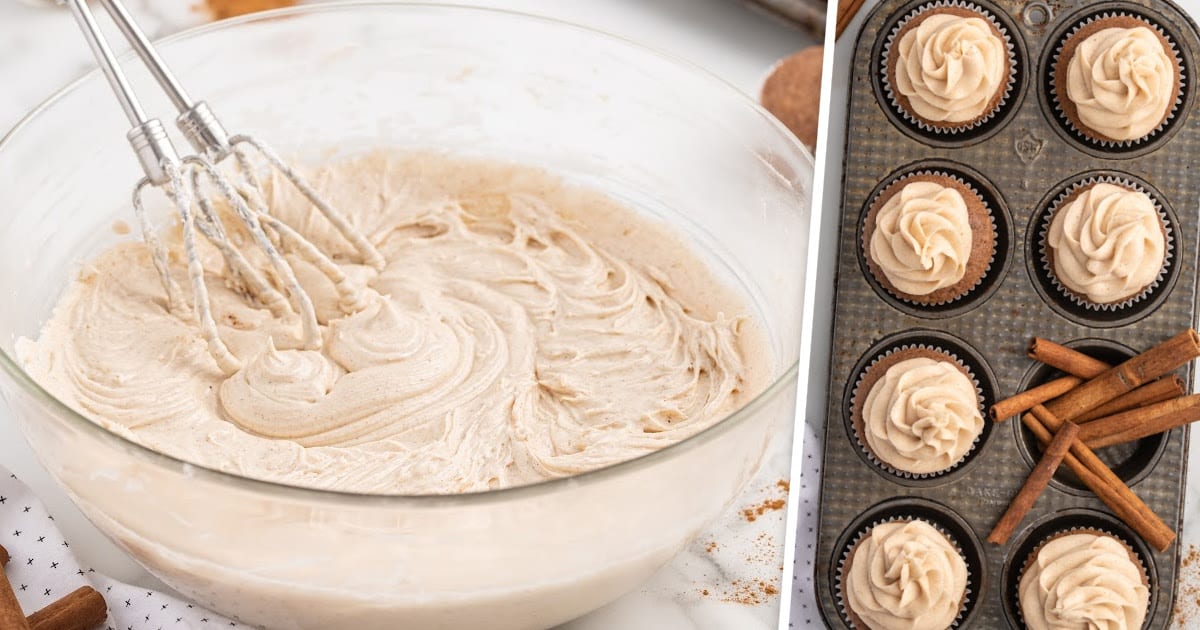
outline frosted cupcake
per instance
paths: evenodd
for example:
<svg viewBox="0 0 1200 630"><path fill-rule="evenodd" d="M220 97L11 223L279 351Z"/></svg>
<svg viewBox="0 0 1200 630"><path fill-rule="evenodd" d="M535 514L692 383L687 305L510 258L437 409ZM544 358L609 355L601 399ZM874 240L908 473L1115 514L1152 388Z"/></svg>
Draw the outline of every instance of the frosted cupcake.
<svg viewBox="0 0 1200 630"><path fill-rule="evenodd" d="M1103 628L1107 630L1140 630L1148 613L1149 603L1148 578L1141 562L1135 552L1126 544L1113 536L1097 530L1083 529L1057 534L1039 545L1026 562L1019 580L1018 599L1020 613L1028 630L1075 630L1081 628Z"/></svg>
<svg viewBox="0 0 1200 630"><path fill-rule="evenodd" d="M1062 114L1077 132L1094 141L1117 144L1136 142L1156 132L1173 114L1182 89L1182 66L1171 42L1159 30L1144 20L1129 15L1113 15L1092 20L1075 29L1063 42L1053 70L1053 81L1056 103Z"/></svg>
<svg viewBox="0 0 1200 630"><path fill-rule="evenodd" d="M1056 285L1081 304L1098 307L1126 304L1144 294L1157 283L1164 269L1168 250L1167 230L1157 205L1149 195L1128 185L1105 182L1094 182L1078 187L1058 202L1052 212L1043 247L1044 261Z"/></svg>
<svg viewBox="0 0 1200 630"><path fill-rule="evenodd" d="M885 89L894 106L907 118L923 128L939 132L953 132L972 128L992 117L1009 96L1015 75L1015 61L1006 35L990 15L970 4L934 5L919 9L903 21L890 36L884 53Z"/></svg>
<svg viewBox="0 0 1200 630"><path fill-rule="evenodd" d="M851 547L843 564L841 579L842 606L855 628L874 630L945 630L953 626L968 597L969 575L967 565L961 553L947 537L930 524L920 520L899 520L876 525Z"/></svg>
<svg viewBox="0 0 1200 630"><path fill-rule="evenodd" d="M975 446L984 428L977 387L967 369L952 356L941 351L922 347L900 349L877 360L865 371L856 387L852 412L853 424L858 441L870 456L885 468L907 476L928 476L946 471L959 464Z"/></svg>
<svg viewBox="0 0 1200 630"><path fill-rule="evenodd" d="M978 285L990 268L996 249L994 220L983 198L963 181L944 173L923 173L903 178L886 187L873 202L864 221L863 246L868 267L878 283L891 294L905 301L921 305L936 305L948 303L963 297Z"/></svg>

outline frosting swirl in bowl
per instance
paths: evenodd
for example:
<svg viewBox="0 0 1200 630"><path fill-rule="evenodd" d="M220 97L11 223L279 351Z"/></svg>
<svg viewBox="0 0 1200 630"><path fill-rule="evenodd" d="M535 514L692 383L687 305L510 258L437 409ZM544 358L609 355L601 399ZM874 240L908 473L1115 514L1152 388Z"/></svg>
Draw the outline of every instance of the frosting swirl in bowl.
<svg viewBox="0 0 1200 630"><path fill-rule="evenodd" d="M892 522L876 525L854 550L845 580L844 595L851 610L874 630L944 630L951 626L960 611L966 591L968 575L966 564L961 555L938 530L919 519L906 522Z"/></svg>
<svg viewBox="0 0 1200 630"><path fill-rule="evenodd" d="M897 45L894 79L896 89L907 98L909 107L919 118L936 123L966 123L977 119L985 114L1007 82L1010 62L1006 43L983 18L936 13L924 18L913 28L906 31Z"/></svg>
<svg viewBox="0 0 1200 630"><path fill-rule="evenodd" d="M1164 263L1166 252L1166 240L1161 218L1152 199L1145 193L1106 183L1098 183L1081 192L1072 200L1055 211L1047 236L1047 242L1053 253L1053 273L1063 286L1098 304L1115 303L1133 297L1156 280Z"/></svg>
<svg viewBox="0 0 1200 630"><path fill-rule="evenodd" d="M1131 559L1129 550L1121 543L1108 536L1089 533L1074 533L1057 537L1043 545L1023 572L1019 585L1019 601L1023 618L1029 630L1140 630L1149 607L1149 591L1144 582L1143 570Z"/></svg>
<svg viewBox="0 0 1200 630"><path fill-rule="evenodd" d="M297 275L317 307L324 344L320 350L301 349L296 317L257 307L238 291L215 248L202 248L214 315L223 338L244 367L227 378L208 355L195 323L166 310L159 280L143 242L125 242L93 259L66 293L36 342L21 339L20 352L30 374L68 405L150 447L219 470L296 485L361 492L419 494L479 491L578 474L664 448L715 424L763 390L773 355L741 292L726 285L676 232L596 192L573 188L539 169L426 154L378 153L331 163L310 180L376 244L387 264L375 274L354 264L353 248L290 186L270 186L272 210L332 256L361 291L360 306L341 305L334 283L296 261ZM170 271L186 284L185 257L177 255Z"/></svg>
<svg viewBox="0 0 1200 630"><path fill-rule="evenodd" d="M959 461L972 447L984 427L979 407L976 387L953 363L923 357L902 360L889 367L882 377L873 384L862 407L865 439L872 452L883 462L899 470L916 474L926 474L948 469Z"/></svg>
<svg viewBox="0 0 1200 630"><path fill-rule="evenodd" d="M934 182L915 181L906 184L880 207L875 216L875 227L870 236L869 249L872 259L888 280L897 290L910 295L927 295L939 289L957 284L964 277L971 254L973 238L967 204L958 190Z"/></svg>
<svg viewBox="0 0 1200 630"><path fill-rule="evenodd" d="M1079 119L1084 125L1110 139L1122 141L1137 139L1150 133L1159 125L1173 106L1177 79L1174 65L1157 34L1147 27L1104 28L1079 43L1069 62L1066 82L1067 96L1074 105Z"/></svg>

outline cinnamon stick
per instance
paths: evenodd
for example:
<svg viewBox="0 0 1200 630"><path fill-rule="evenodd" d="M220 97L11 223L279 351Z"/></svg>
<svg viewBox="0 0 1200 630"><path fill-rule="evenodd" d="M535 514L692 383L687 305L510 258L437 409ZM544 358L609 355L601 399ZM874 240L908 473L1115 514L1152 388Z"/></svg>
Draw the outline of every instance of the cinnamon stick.
<svg viewBox="0 0 1200 630"><path fill-rule="evenodd" d="M4 571L0 570L0 628L7 630L31 630L7 576ZM0 545L0 556L9 557L8 552Z"/></svg>
<svg viewBox="0 0 1200 630"><path fill-rule="evenodd" d="M1070 452L1063 460L1077 477L1123 521L1156 549L1164 551L1171 545L1177 535L1085 445L1077 439L1072 442ZM1052 434L1061 427L1063 421L1039 404L1022 416L1022 421L1035 435L1044 446L1052 442Z"/></svg>
<svg viewBox="0 0 1200 630"><path fill-rule="evenodd" d="M837 13L835 39L840 37L850 22L862 7L865 0L839 0L837 4Z"/></svg>
<svg viewBox="0 0 1200 630"><path fill-rule="evenodd" d="M91 630L107 619L107 606L102 595L93 588L84 586L78 589L29 616L28 623L31 630Z"/></svg>
<svg viewBox="0 0 1200 630"><path fill-rule="evenodd" d="M1067 454L1072 444L1076 439L1080 430L1079 425L1066 421L1050 442L1043 455L1023 485L1021 489L993 529L987 539L991 543L1003 545L1009 540L1022 520L1034 505Z"/></svg>
<svg viewBox="0 0 1200 630"><path fill-rule="evenodd" d="M1040 337L1034 337L1031 342L1027 354L1031 358L1071 375L1085 379L1093 379L1111 368L1109 364L1067 347Z"/></svg>
<svg viewBox="0 0 1200 630"><path fill-rule="evenodd" d="M1179 397L1183 395L1185 390L1183 380L1176 375L1168 375L1115 398L1109 402L1079 416L1074 421L1079 424L1084 424L1096 419Z"/></svg>
<svg viewBox="0 0 1200 630"><path fill-rule="evenodd" d="M1015 395L994 404L989 412L993 421L1002 422L1007 419L1025 412L1037 404L1041 404L1058 397L1082 383L1083 379L1079 377L1067 375L1053 380Z"/></svg>
<svg viewBox="0 0 1200 630"><path fill-rule="evenodd" d="M1082 426L1079 439L1093 449L1136 440L1153 435L1200 420L1200 395L1180 397L1101 418Z"/></svg>
<svg viewBox="0 0 1200 630"><path fill-rule="evenodd" d="M1045 409L1061 420L1075 420L1081 415L1115 398L1174 370L1200 356L1200 337L1192 328L1108 370L1058 398L1047 403Z"/></svg>

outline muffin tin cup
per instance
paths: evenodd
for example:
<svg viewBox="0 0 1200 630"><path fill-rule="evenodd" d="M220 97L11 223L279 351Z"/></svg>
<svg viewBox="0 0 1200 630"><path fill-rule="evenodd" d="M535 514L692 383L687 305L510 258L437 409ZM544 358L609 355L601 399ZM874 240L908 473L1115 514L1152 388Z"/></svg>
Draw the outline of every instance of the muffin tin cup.
<svg viewBox="0 0 1200 630"><path fill-rule="evenodd" d="M844 624L856 630L868 630L852 621L845 595L845 571L856 548L877 525L894 522L921 521L930 525L947 539L963 559L967 569L967 582L959 612L950 628L964 628L974 616L977 593L982 592L983 565L980 542L963 519L944 506L931 501L898 499L881 503L866 510L860 518L843 532L838 545L838 556L830 560L831 577L835 590L836 604Z"/></svg>
<svg viewBox="0 0 1200 630"><path fill-rule="evenodd" d="M1136 491L1138 483L1154 470L1168 443L1164 436L1160 434L1144 438L1135 442L1110 446L1095 451L1096 455L1125 483ZM1066 346L1112 364L1117 364L1136 354L1133 350L1119 343L1097 338L1088 338L1071 341ZM1014 440L1020 454L1031 470L1043 454L1036 438L1021 422L1019 418L1008 419L1012 427ZM1060 466L1051 480L1051 486L1060 491L1082 497L1093 496L1091 492L1074 474L1067 466ZM1059 370L1032 361L1017 391L1023 391L1063 375Z"/></svg>
<svg viewBox="0 0 1200 630"><path fill-rule="evenodd" d="M1043 69L1044 86L1057 121L1078 143L1107 151L1127 152L1141 147L1154 145L1176 121L1190 91L1190 69L1171 33L1155 20L1141 13L1122 8L1118 2L1105 7L1098 5L1072 17L1073 25L1058 36L1050 57ZM1060 66L1067 44L1083 30L1095 22L1110 18L1130 18L1140 22L1160 36L1167 44L1167 55L1172 58L1179 75L1179 84L1174 100L1162 121L1146 135L1128 140L1116 140L1103 138L1097 133L1091 133L1075 124L1064 106L1067 94L1059 94L1058 83L1058 73L1067 69Z"/></svg>
<svg viewBox="0 0 1200 630"><path fill-rule="evenodd" d="M858 225L859 257L860 266L879 295L898 309L918 316L938 318L955 316L973 308L987 298L999 285L1007 271L1012 254L1012 227L1008 208L1000 194L982 175L972 169L940 160L925 160L907 165L895 171L882 180L863 207ZM962 185L980 198L991 222L995 245L983 273L971 288L950 299L934 303L917 301L900 294L884 285L870 266L867 221L871 211L888 189L911 178L928 175L947 177Z"/></svg>
<svg viewBox="0 0 1200 630"><path fill-rule="evenodd" d="M983 365L982 359L976 356L963 346L954 347L946 343L946 339L923 337L918 334L894 339L882 345L876 353L867 355L848 397L847 420L854 440L863 455L871 464L882 472L908 482L923 482L938 479L952 474L970 462L980 446L991 432L991 426L985 412L993 398L989 381L987 394L980 378L972 365ZM899 469L881 460L871 449L862 434L865 429L865 417L861 423L853 416L869 393L862 388L864 377L889 357L911 350L931 352L951 360L968 378L974 387L978 406L983 422L983 428L960 458L943 470L927 473L915 473ZM963 360L960 355L968 358Z"/></svg>
<svg viewBox="0 0 1200 630"><path fill-rule="evenodd" d="M1065 308L1087 319L1103 318L1109 321L1121 322L1131 314L1136 316L1140 303L1151 307L1163 293L1162 289L1175 268L1175 232L1173 212L1169 212L1160 194L1147 184L1126 174L1109 173L1084 175L1064 187L1035 220L1037 224L1029 233L1038 235L1029 242L1036 243L1036 254L1030 258L1037 260L1037 272L1042 283L1049 283L1053 289L1053 298L1063 304ZM1164 260L1158 273L1154 280L1134 295L1116 303L1095 303L1064 285L1052 266L1052 253L1048 241L1050 228L1055 214L1086 188L1101 183L1107 183L1146 194L1154 204L1164 235Z"/></svg>
<svg viewBox="0 0 1200 630"><path fill-rule="evenodd" d="M1021 628L1027 627L1019 600L1019 586L1023 575L1042 547L1056 537L1076 533L1096 533L1110 536L1124 545L1136 562L1144 577L1149 594L1146 622L1151 621L1159 594L1159 588L1155 581L1156 572L1148 549L1128 527L1104 514L1089 510L1072 510L1046 517L1034 523L1024 531L1006 561L1004 582L1001 587L1006 616L1012 625Z"/></svg>
<svg viewBox="0 0 1200 630"><path fill-rule="evenodd" d="M1038 336L1083 349L1111 362L1153 346L1195 324L1197 312L1197 253L1200 242L1200 192L1191 169L1200 158L1200 129L1188 107L1195 99L1189 84L1179 113L1153 141L1127 150L1091 146L1065 130L1050 106L1041 72L1062 37L1079 20L1098 11L1121 11L1146 16L1171 36L1190 76L1200 43L1200 33L1189 17L1171 3L1003 0L976 0L1006 26L1018 58L1018 79L1004 111L981 127L954 135L923 132L897 113L882 89L880 68L885 40L899 21L929 0L883 0L862 23L851 72L829 375L816 554L829 564L816 573L817 599L827 625L843 630L849 626L837 604L836 565L859 530L878 518L878 505L890 505L893 517L918 516L913 506L932 504L962 520L972 536L990 531L1017 494L1039 457L1039 449L1016 418L1006 428L989 421L986 434L962 464L948 473L922 480L893 474L872 461L857 441L850 412L854 388L866 366L887 349L917 344L948 350L968 364L990 398L1008 398L1030 383L1054 373L1024 356L1031 337ZM899 176L920 170L964 175L988 199L998 232L995 260L985 282L962 299L940 307L920 307L896 298L880 286L863 259L863 225L872 200ZM1151 292L1125 308L1098 311L1075 304L1049 282L1040 281L1039 218L1069 185L1094 176L1135 182L1160 204L1171 227L1172 253L1169 271ZM1179 544L1162 551L1150 550L1066 470L1051 481L1008 544L979 546L980 581L972 587L972 609L959 625L965 628L1020 628L1001 595L1010 558L1032 525L1082 510L1109 525L1095 528L1127 537L1144 560L1154 590L1147 628L1162 628L1169 616L1177 580ZM1180 428L1135 444L1099 450L1144 502L1176 532L1181 529L1189 429ZM1190 386L1193 367L1178 372ZM1028 58L1041 64L1031 71Z"/></svg>
<svg viewBox="0 0 1200 630"><path fill-rule="evenodd" d="M899 176L883 187L877 195L870 201L864 214L864 223L861 228L864 256L869 256L870 239L865 225L871 215L871 210L883 201L881 197L885 191L916 177L944 177L961 186L981 200L992 228L994 241L997 230L997 222L991 206L975 186L964 178L950 172L930 169L910 171ZM885 286L878 276L871 270L872 274L883 290L896 299L914 308L937 308L955 304L977 291L991 273L996 261L996 251L993 247L993 251L986 264L983 272L971 287L950 298L932 302L921 302L906 296Z"/></svg>
<svg viewBox="0 0 1200 630"><path fill-rule="evenodd" d="M921 4L910 11L894 25L885 38L880 60L880 80L883 93L896 114L912 127L922 133L945 136L969 132L985 127L1004 114L1018 84L1019 74L1017 50L1006 25L999 20L993 12L976 3L964 0L935 0ZM955 9L979 14L1000 34L1006 49L1008 65L1008 75L997 103L976 119L959 124L941 125L928 122L904 106L891 83L890 72L890 56L894 47L899 45L902 31L915 20L921 19L924 14L939 9Z"/></svg>

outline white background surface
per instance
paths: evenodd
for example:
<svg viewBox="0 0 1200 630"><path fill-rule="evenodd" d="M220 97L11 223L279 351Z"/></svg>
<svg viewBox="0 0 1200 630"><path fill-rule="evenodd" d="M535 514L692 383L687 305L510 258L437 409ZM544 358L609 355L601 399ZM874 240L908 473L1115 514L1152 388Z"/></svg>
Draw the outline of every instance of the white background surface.
<svg viewBox="0 0 1200 630"><path fill-rule="evenodd" d="M821 232L816 294L831 300L837 264L838 229L840 224L843 147L846 130L846 112L850 82L836 80L831 83L830 102L825 119L828 125L826 129L827 145ZM811 370L806 415L808 422L796 428L808 431L804 446L804 457L820 459L824 447L819 426L825 412L828 372L822 366L828 366L830 348L831 312L818 310L815 315ZM1200 543L1200 442L1193 434L1188 467L1191 472L1188 479L1184 521L1185 526L1177 543L1185 550ZM850 68L857 36L863 20L881 0L866 0L863 8L838 40L833 61L833 68ZM792 616L795 627L803 627L802 617L816 606L810 593L795 591L792 608ZM1196 19L1200 14L1200 0L1177 0L1177 4ZM802 580L806 572L811 575L812 567L806 565L802 553L797 553L797 577ZM801 479L802 484L815 483L810 479ZM1189 615L1194 626L1197 622L1194 615Z"/></svg>
<svg viewBox="0 0 1200 630"><path fill-rule="evenodd" d="M761 80L774 61L812 42L809 37L746 9L735 0L458 0L462 3L501 7L556 17L618 34L690 60L710 70L750 95L756 94ZM778 596L759 606L723 602L717 597L699 597L697 583L745 570L743 557L733 544L730 552L715 556L693 548L641 590L605 610L570 626L576 630L587 628L751 630L774 627L778 612ZM5 132L40 101L94 65L71 17L63 10L0 0L0 134ZM81 563L129 582L152 586L157 584L92 528L42 470L9 418L7 409L0 408L0 462L33 487L70 541ZM191 8L195 0L126 0L131 10L152 36L159 37L207 21ZM735 507L706 537L736 537L750 541L762 530L774 536L773 552L781 554L783 537L782 512L771 513L751 526L745 523ZM753 504L761 488L788 474L787 444L784 440L749 490L745 503Z"/></svg>

